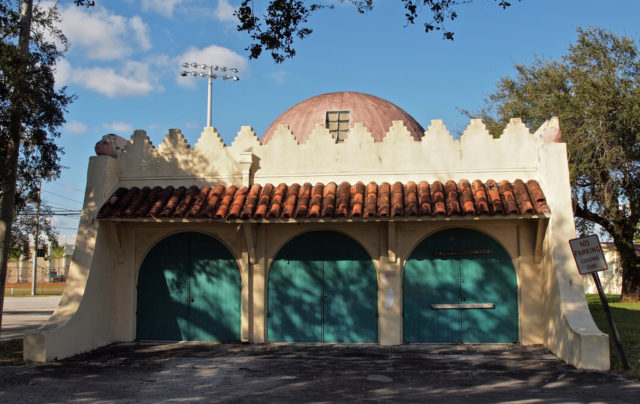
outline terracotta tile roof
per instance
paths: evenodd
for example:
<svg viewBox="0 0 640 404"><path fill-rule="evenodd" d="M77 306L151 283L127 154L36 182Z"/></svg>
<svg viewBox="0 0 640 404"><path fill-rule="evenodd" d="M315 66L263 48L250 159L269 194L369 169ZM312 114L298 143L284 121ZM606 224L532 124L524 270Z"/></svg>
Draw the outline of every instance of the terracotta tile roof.
<svg viewBox="0 0 640 404"><path fill-rule="evenodd" d="M461 180L458 184L453 181L439 182L378 183L372 182L365 186L361 181L352 185L346 182L338 185L332 182L327 184L255 185L250 187L222 186L187 187L123 188L116 190L99 211L98 219L163 218L191 218L229 220L236 219L251 219L264 220L286 218L304 219L311 218L349 218L451 216L509 215L550 213L545 197L538 183L534 179L526 182L521 180L496 182L492 180L486 182Z"/></svg>

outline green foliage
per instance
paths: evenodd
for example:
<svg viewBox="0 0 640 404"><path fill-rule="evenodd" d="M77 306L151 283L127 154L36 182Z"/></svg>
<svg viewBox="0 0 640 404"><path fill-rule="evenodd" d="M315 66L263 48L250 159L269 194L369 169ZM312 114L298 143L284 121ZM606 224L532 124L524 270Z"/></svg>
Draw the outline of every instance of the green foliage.
<svg viewBox="0 0 640 404"><path fill-rule="evenodd" d="M640 217L640 59L637 46L633 39L598 28L580 29L577 41L569 47L567 54L559 60L551 61L537 58L531 65L515 65L517 77L505 77L499 81L495 92L488 97L486 108L475 114L464 111L467 115L479 115L494 133L501 133L510 117L521 117L530 128L536 128L553 116L559 116L564 141L568 149L574 211L579 229L589 231L593 223L601 226L611 237L621 256L623 271L623 294L637 300L640 296L640 259L634 254L632 242Z"/></svg>
<svg viewBox="0 0 640 404"><path fill-rule="evenodd" d="M11 250L9 254L9 261L12 262L17 262L20 260L20 256L22 255L21 251L17 250Z"/></svg>
<svg viewBox="0 0 640 404"><path fill-rule="evenodd" d="M8 174L0 184L0 198L4 197L6 191L15 191L14 208L9 249L22 252L25 256L29 257L29 237L35 230L35 206L39 200L38 185L43 179L56 178L60 174L59 156L63 152L56 142L68 103L74 99L61 90L55 90L53 70L56 61L67 47L66 39L58 29L59 17L56 7L44 9L34 6L31 22L29 54L25 54L18 46L20 17L17 7L12 8L8 0L0 0L0 35L3 39L0 45L0 172L6 173L16 169L16 183L11 182ZM55 243L55 234L47 208L42 208L39 225L42 233ZM12 144L19 144L19 153L16 168L11 165ZM4 218L10 212L2 212Z"/></svg>
<svg viewBox="0 0 640 404"><path fill-rule="evenodd" d="M16 111L20 111L21 125L20 151L17 170L17 193L15 199L15 207L19 212L29 200L36 200L38 185L42 178L53 178L60 174L59 155L63 152L56 142L59 132L58 128L65 122L64 115L67 105L74 99L61 90L55 90L53 71L56 60L60 57L66 46L66 39L56 27L60 19L56 7L44 10L35 7L33 12L31 36L33 44L28 55L23 54L17 46L19 31L18 27L19 17L18 11L10 8L7 0L0 0L0 35L4 39L0 44L0 172L6 173L10 167L5 166L10 160L7 156L9 143L15 135L12 131L12 119L15 119ZM5 188L12 185L2 181L0 185L0 197L4 196ZM55 38L56 43L48 38Z"/></svg>
<svg viewBox="0 0 640 404"><path fill-rule="evenodd" d="M246 49L250 54L250 58L258 58L264 50L269 51L275 63L281 63L288 58L292 58L296 53L293 45L296 39L304 39L312 33L312 29L307 26L309 19L314 12L323 9L334 9L333 5L313 3L308 0L269 0L264 16L260 16L255 12L253 0L243 0L240 7L233 13L238 19L237 31L248 33L253 41ZM456 10L460 6L474 0L400 0L406 12L405 16L408 24L414 24L422 19L425 32L440 31L445 39L453 40L454 33L446 29L446 23L455 20L458 16ZM352 4L358 13L363 14L373 9L374 0L339 0ZM500 0L493 0L504 9L511 5L510 1ZM85 1L76 1L77 4Z"/></svg>
<svg viewBox="0 0 640 404"><path fill-rule="evenodd" d="M57 232L52 223L52 213L49 207L41 206L39 215L36 215L36 203L30 202L21 206L20 210L16 214L12 228L10 246L10 251L20 251L25 260L31 258L32 237L35 232L36 226L36 218L38 218L38 223L39 243L42 244L45 237L51 245L57 246Z"/></svg>
<svg viewBox="0 0 640 404"><path fill-rule="evenodd" d="M50 252L49 259L63 259L66 253L66 247L65 245L61 245L55 246L52 245L50 248Z"/></svg>
<svg viewBox="0 0 640 404"><path fill-rule="evenodd" d="M614 295L606 295L611 313L621 338L625 355L630 366L630 370L626 372L626 376L640 381L640 303L622 303L620 296ZM590 311L599 329L611 335L609 328L608 322L598 295L596 294L590 294L586 296ZM610 345L611 367L612 371L621 373L624 372L618 352L612 337L609 338Z"/></svg>

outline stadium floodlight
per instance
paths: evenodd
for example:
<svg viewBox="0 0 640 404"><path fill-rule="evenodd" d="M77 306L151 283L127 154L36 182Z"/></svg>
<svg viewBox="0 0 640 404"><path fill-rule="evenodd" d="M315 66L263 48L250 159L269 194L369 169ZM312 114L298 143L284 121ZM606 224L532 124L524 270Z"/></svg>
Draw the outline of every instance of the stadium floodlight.
<svg viewBox="0 0 640 404"><path fill-rule="evenodd" d="M208 79L208 96L207 119L207 127L212 127L212 81L218 78L222 78L224 80L240 81L239 77L235 76L213 74L214 71L230 72L237 74L239 69L235 68L229 68L225 66L200 64L196 62L185 62L180 65L184 68L189 68L205 70L207 72L189 71L184 70L180 72L180 77L189 77L187 76L206 78Z"/></svg>

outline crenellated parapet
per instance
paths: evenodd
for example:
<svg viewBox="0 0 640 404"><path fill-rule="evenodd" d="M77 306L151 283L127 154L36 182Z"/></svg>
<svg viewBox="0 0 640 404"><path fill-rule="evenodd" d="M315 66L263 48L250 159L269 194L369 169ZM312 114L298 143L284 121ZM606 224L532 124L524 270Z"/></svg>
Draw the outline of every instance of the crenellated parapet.
<svg viewBox="0 0 640 404"><path fill-rule="evenodd" d="M243 126L229 147L225 144L217 130L212 127L206 127L192 148L179 129L171 129L157 148L151 143L145 131L136 130L124 148L115 154L118 161L120 183L147 181L151 184L161 185L169 180L173 183L203 184L215 182L227 185L240 185L244 182L263 184L268 183L371 181L459 180L466 178L485 180L496 178L511 180L520 179L536 179L539 162L539 149L547 142L559 141L558 119L548 120L534 135L519 119L512 119L499 137L494 137L480 120L473 118L458 140L449 132L441 120L433 120L420 141L415 140L402 121L394 121L381 142L375 142L369 130L363 124L355 123L345 141L337 143L324 125L317 125L304 143L300 144L287 125L280 125L267 144L262 144L251 127Z"/></svg>

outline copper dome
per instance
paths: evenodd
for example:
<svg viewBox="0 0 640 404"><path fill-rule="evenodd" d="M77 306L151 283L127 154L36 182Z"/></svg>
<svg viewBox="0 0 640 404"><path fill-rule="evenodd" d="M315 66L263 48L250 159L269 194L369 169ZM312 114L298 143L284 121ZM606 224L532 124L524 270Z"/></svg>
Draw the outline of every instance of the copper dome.
<svg viewBox="0 0 640 404"><path fill-rule="evenodd" d="M299 143L305 143L317 124L325 125L328 111L350 111L350 128L355 123L362 123L370 132L376 143L382 141L387 132L392 125L392 121L398 120L402 121L414 138L419 141L425 132L422 126L405 111L388 101L372 95L355 92L337 92L314 96L299 103L288 109L273 122L262 137L261 143L265 144L270 141L279 125L288 125Z"/></svg>

